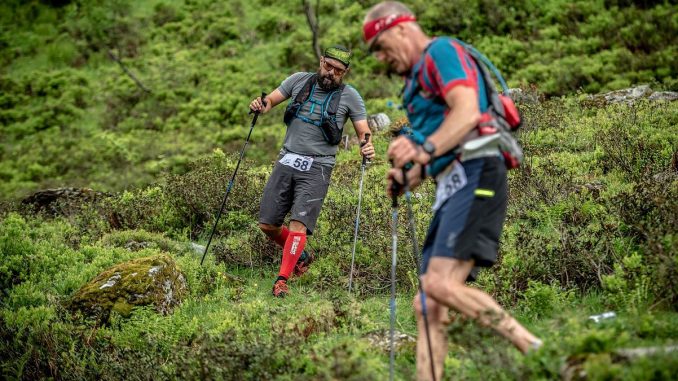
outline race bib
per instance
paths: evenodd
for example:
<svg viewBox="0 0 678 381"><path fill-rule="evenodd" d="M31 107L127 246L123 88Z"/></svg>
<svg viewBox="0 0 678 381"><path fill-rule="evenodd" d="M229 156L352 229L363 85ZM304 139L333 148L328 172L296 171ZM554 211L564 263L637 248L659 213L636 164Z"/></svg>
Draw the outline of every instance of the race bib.
<svg viewBox="0 0 678 381"><path fill-rule="evenodd" d="M437 211L444 203L448 199L467 184L467 178L463 166L456 160L450 167L436 177L437 185L435 202L432 210Z"/></svg>
<svg viewBox="0 0 678 381"><path fill-rule="evenodd" d="M291 153L286 153L283 157L279 162L282 164L303 172L310 170L314 159L311 157L303 156Z"/></svg>

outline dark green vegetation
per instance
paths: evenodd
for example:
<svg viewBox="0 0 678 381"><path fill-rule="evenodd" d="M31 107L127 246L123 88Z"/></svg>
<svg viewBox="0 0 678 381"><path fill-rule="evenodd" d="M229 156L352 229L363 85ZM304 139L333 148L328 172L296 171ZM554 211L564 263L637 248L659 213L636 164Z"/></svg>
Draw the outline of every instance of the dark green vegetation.
<svg viewBox="0 0 678 381"><path fill-rule="evenodd" d="M258 1L126 2L122 1L2 3L1 9L0 71L0 199L3 203L0 230L0 372L5 379L116 379L386 379L388 354L366 340L388 327L389 230L390 204L383 197L387 135L376 134L378 157L366 174L354 296L346 293L359 173L357 148L340 152L329 196L311 244L318 258L306 275L291 282L292 296L274 301L269 294L281 252L256 229L258 201L283 133L280 110L260 119L205 267L188 242L205 242L246 132L248 99L276 86L289 72L316 67L302 6L295 2L271 8ZM594 380L662 380L678 373L676 353L631 360L615 353L616 349L678 344L678 176L678 103L639 102L629 106L596 104L579 95L555 98L575 90L600 91L645 81L676 90L676 7L654 2L556 2L432 1L415 5L426 28L455 33L488 53L515 84L533 85L552 99L540 104L521 106L527 122L520 136L528 158L524 166L510 175L511 200L499 266L483 274L478 282L547 342L544 349L524 359L496 335L459 319L450 325L451 351L445 366L452 379L558 379L565 363L573 374L583 370ZM66 308L78 289L107 268L130 259L164 254L172 256L187 279L189 297L168 316L159 315L151 308L135 308L128 319L114 312L105 326L70 313ZM364 94L370 112L387 111L393 120L403 115L385 107L398 91L398 79L386 80L376 62L359 51L349 80ZM360 50L359 26L366 4L320 2L321 43L340 42ZM400 226L398 331L416 334L410 302L416 280L403 207ZM15 201L48 186L86 186L113 194L90 202L67 201L37 214ZM419 190L414 207L421 240L429 218L433 189L430 184ZM413 345L404 343L397 356L398 377L411 380L414 370ZM588 315L614 310L619 317L596 324ZM110 50L150 92L140 87L109 57Z"/></svg>
<svg viewBox="0 0 678 381"><path fill-rule="evenodd" d="M117 191L154 182L164 170L183 174L189 161L218 147L230 152L239 148L247 120L247 105L252 97L274 88L288 75L299 70L316 70L317 63L311 47L311 35L299 0L272 7L265 1L149 1L109 0L52 2L55 6L9 0L0 5L0 183L0 195L12 198L55 185L86 186L99 190ZM424 26L436 34L450 33L476 45L490 56L514 86L531 87L551 97L580 90L594 92L615 89L638 83L650 83L655 90L678 88L678 13L676 7L661 1L636 5L623 1L559 1L432 0L412 2ZM355 64L349 78L366 100L370 114L386 110L385 97L394 100L400 85L397 77L387 81L375 59L367 56L361 43L360 25L367 3L347 1L320 1L321 44L342 43L356 50ZM279 109L272 117L263 119L254 134L249 156L262 164L274 159L276 146L283 135ZM143 86L137 85L111 57L118 58Z"/></svg>

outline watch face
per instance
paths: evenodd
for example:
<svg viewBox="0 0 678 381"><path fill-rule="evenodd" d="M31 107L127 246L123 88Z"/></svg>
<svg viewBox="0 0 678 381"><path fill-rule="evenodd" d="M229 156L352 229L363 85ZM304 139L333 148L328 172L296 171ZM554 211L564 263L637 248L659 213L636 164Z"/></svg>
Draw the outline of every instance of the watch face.
<svg viewBox="0 0 678 381"><path fill-rule="evenodd" d="M427 141L426 140L422 146L425 152L432 155L435 150L435 148L431 142Z"/></svg>

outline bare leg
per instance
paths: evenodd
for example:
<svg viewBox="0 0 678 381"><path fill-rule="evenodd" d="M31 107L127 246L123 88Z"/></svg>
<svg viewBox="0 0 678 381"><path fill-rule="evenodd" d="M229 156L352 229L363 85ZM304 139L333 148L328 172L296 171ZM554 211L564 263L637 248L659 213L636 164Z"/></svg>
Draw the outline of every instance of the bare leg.
<svg viewBox="0 0 678 381"><path fill-rule="evenodd" d="M259 223L259 227L261 231L265 233L269 238L275 241L275 239L279 236L280 236L282 230L282 226L271 225L269 224Z"/></svg>
<svg viewBox="0 0 678 381"><path fill-rule="evenodd" d="M284 227L269 224L259 223L259 227L261 231L265 233L268 237L274 240L279 237ZM306 232L306 226L302 223L295 220L291 220L289 227L289 231L296 232Z"/></svg>
<svg viewBox="0 0 678 381"><path fill-rule="evenodd" d="M491 296L480 290L466 285L465 281L474 265L473 261L465 261L454 259L435 257L430 260L427 272L422 278L424 288L429 296L438 302L455 310L470 318L477 319L481 324L491 327L503 336L510 340L521 352L526 353L534 343L539 342L537 338L500 307Z"/></svg>
<svg viewBox="0 0 678 381"><path fill-rule="evenodd" d="M295 220L291 220L290 222L289 229L292 232L301 232L306 233L307 229L305 225L301 222Z"/></svg>
<svg viewBox="0 0 678 381"><path fill-rule="evenodd" d="M292 220L290 223L289 229L284 226L279 226L262 223L259 224L259 227L268 237L282 248L284 248L289 232L293 232L306 233L306 226L302 223L298 221Z"/></svg>
<svg viewBox="0 0 678 381"><path fill-rule="evenodd" d="M436 375L435 380L441 380L444 368L444 361L448 351L447 344L447 335L445 329L447 321L448 308L440 304L428 296L426 302L431 345L434 359L434 367ZM417 368L417 380L422 381L434 380L431 374L431 366L429 360L429 352L428 343L426 335L426 328L423 315L423 309L420 297L421 293L418 293L414 300L418 329L416 366Z"/></svg>

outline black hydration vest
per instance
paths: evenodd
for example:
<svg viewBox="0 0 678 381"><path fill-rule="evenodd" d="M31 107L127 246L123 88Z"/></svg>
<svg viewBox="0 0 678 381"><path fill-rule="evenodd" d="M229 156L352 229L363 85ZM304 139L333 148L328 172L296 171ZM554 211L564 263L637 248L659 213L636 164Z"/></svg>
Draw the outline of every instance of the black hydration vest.
<svg viewBox="0 0 678 381"><path fill-rule="evenodd" d="M337 145L341 142L342 130L337 125L336 116L343 90L345 86L344 83L328 94L326 98L321 102L317 101L313 99L313 94L317 85L318 73L311 76L305 83L292 102L289 103L285 111L284 120L285 124L289 127L291 122L296 118L319 127L326 142L332 145ZM315 121L303 115L300 115L300 111L307 102L311 102L311 108L308 115L312 115L316 106L321 106L321 117L319 121Z"/></svg>

